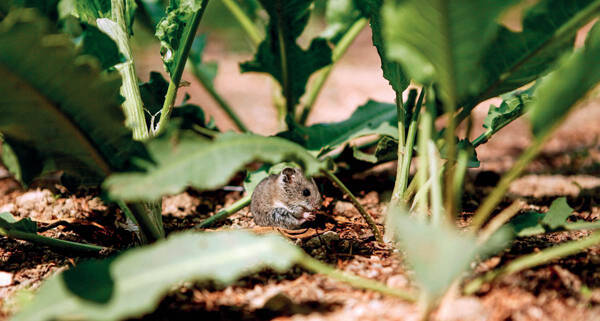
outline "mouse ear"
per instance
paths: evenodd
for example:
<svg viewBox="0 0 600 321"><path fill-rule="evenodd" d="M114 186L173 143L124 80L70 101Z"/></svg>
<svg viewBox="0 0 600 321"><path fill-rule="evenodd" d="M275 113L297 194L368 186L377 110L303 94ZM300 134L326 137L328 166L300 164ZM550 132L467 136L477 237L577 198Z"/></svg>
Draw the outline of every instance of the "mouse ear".
<svg viewBox="0 0 600 321"><path fill-rule="evenodd" d="M288 167L284 169L283 169L281 173L281 175L283 182L288 183L289 183L293 180L296 173L295 169Z"/></svg>

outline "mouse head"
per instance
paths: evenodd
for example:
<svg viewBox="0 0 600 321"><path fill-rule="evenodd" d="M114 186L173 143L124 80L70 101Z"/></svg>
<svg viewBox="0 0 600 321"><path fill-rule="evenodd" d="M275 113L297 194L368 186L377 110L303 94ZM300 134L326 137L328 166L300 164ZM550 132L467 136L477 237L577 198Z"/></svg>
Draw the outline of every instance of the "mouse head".
<svg viewBox="0 0 600 321"><path fill-rule="evenodd" d="M278 181L282 191L283 201L289 206L295 208L294 211L311 212L319 208L321 201L321 196L317 186L312 178L307 178L300 169L296 168L287 167L279 174Z"/></svg>

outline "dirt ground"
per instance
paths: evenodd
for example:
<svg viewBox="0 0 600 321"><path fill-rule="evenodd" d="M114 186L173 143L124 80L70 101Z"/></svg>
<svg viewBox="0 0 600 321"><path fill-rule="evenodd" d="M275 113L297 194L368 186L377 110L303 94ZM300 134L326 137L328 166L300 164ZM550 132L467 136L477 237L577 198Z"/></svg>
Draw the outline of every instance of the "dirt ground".
<svg viewBox="0 0 600 321"><path fill-rule="evenodd" d="M418 318L416 305L373 292L354 289L342 283L295 268L286 274L276 274L266 271L243 279L225 288L212 285L186 284L165 297L157 311L140 319L147 320L176 320L189 319L216 320L414 320ZM438 320L600 320L600 246L544 266L504 277L494 283L484 285L476 295L455 297L445 301L433 315ZM525 199L524 209L546 210L553 199L565 195L576 212L571 218L592 221L599 218L600 154L598 141L600 116L600 98L583 101L543 149L543 153L528 167L525 175L513 183L502 207L517 198ZM74 194L59 188L23 190L0 168L0 212L8 211L19 217L29 217L40 222L44 235L120 248L132 246L134 239L117 208L105 205L99 200L97 191L81 191ZM317 235L296 241L311 255L343 270L383 282L392 287L407 289L412 288L411 273L402 264L402 257L388 247L376 244L357 211L341 194L326 181L319 180L327 205L323 210L328 216L317 220ZM392 102L394 93L382 77L376 52L370 45L370 33L364 32L334 70L309 122L337 121L347 118L355 108L370 99ZM0 320L6 319L17 309L25 289L36 289L44 279L57 272L75 265L85 258L20 241L0 237ZM249 55L223 54L223 45L208 46L206 59L219 61L220 72L215 86L255 132L271 135L279 130L275 111L271 106L271 81L262 75L239 75L238 62L249 59ZM476 150L482 166L469 172L461 220L467 220L498 177L509 168L531 140L527 120L521 119L508 126L498 135ZM189 190L181 194L165 198L162 206L167 232L188 229L241 197L241 193L224 191L200 192ZM342 178L380 225L383 223L386 202L393 185L395 163L388 163L366 172ZM509 249L472 267L478 273L483 273L515 258L565 241L585 237L588 232L556 232L548 235L517 239ZM183 78L192 84L183 90L191 94L193 102L203 106L222 129L229 129L233 126L188 73ZM247 208L220 224L217 228L253 228L254 224ZM137 65L139 75L147 75L150 70L163 70L155 49ZM480 105L474 112L474 138L483 131L481 126L490 102L499 103L497 99Z"/></svg>

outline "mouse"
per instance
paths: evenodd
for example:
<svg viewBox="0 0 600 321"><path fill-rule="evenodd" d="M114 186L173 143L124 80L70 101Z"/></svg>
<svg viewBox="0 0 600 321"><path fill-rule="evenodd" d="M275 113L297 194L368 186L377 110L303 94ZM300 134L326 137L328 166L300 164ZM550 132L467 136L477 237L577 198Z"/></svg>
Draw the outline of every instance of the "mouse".
<svg viewBox="0 0 600 321"><path fill-rule="evenodd" d="M298 168L286 167L278 174L272 174L262 180L256 187L252 195L250 207L255 223L260 226L266 226L279 227L287 229L299 229L304 223L315 219L315 211L320 208L321 202L321 196L315 181L311 178L307 178L302 170Z"/></svg>

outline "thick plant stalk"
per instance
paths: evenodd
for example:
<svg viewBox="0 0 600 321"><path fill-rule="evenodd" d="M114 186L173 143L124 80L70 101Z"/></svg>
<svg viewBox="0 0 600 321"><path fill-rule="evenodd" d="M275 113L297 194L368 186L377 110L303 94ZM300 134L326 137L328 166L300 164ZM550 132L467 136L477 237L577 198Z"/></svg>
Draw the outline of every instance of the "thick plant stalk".
<svg viewBox="0 0 600 321"><path fill-rule="evenodd" d="M590 237L580 240L568 242L560 245L545 249L539 252L522 256L512 261L503 267L486 273L482 276L475 279L470 282L465 286L464 291L467 294L473 294L480 288L483 283L490 282L496 278L505 275L518 272L529 268L545 264L553 260L569 256L570 255L575 254L587 248L600 243L600 232L595 232Z"/></svg>
<svg viewBox="0 0 600 321"><path fill-rule="evenodd" d="M374 237L378 242L383 243L383 238L381 233L372 217L364 208L349 189L329 170L322 170L326 177L339 187L350 199L353 204L359 212L363 217L373 233Z"/></svg>
<svg viewBox="0 0 600 321"><path fill-rule="evenodd" d="M175 101L178 88L189 53L192 44L200 21L208 3L208 0L202 0L201 8L195 14L192 20L191 26L188 28L183 36L183 47L181 55L176 63L175 69L171 77L161 112L161 116L156 129L152 129L154 137L164 131L170 117Z"/></svg>
<svg viewBox="0 0 600 321"><path fill-rule="evenodd" d="M335 64L342 57L354 40L367 24L369 19L362 18L355 21L333 49L331 58L332 60L332 64L324 68L319 72L318 78L314 81L309 90L307 100L299 118L299 123L303 125L305 124L319 95Z"/></svg>
<svg viewBox="0 0 600 321"><path fill-rule="evenodd" d="M115 65L122 78L123 82L121 89L121 93L125 99L123 107L126 118L126 125L133 130L133 138L136 140L144 140L149 138L149 132L147 127L144 113L143 104L139 90L137 78L135 72L131 49L129 45L129 41L124 14L123 1L115 0L111 0L112 12L112 20L105 18L97 19L97 27L111 37L116 43L121 53L125 58L125 62Z"/></svg>
<svg viewBox="0 0 600 321"><path fill-rule="evenodd" d="M303 259L299 260L299 263L302 267L315 273L323 274L329 277L348 284L354 287L359 288L376 291L388 295L400 298L404 300L412 302L416 301L416 295L406 291L389 287L379 282L357 276L331 267L315 259L308 255L304 255Z"/></svg>
<svg viewBox="0 0 600 321"><path fill-rule="evenodd" d="M251 196L247 195L240 199L230 206L226 208L219 211L219 212L203 221L195 227L199 228L207 228L220 221L234 214L245 207L250 205L251 200Z"/></svg>
<svg viewBox="0 0 600 321"><path fill-rule="evenodd" d="M126 61L115 66L122 76L123 84L121 87L121 92L125 99L123 106L124 112L126 116L126 124L133 130L133 138L136 140L145 140L149 138L149 132L146 124L143 105L134 68L126 23L124 16L124 1L120 0L111 0L111 8L112 20L105 18L96 20L98 27L115 41L120 51L125 57ZM159 239L164 237L164 231L162 223L161 202L154 203L139 203L130 205L131 212L140 226L143 235L141 239Z"/></svg>

